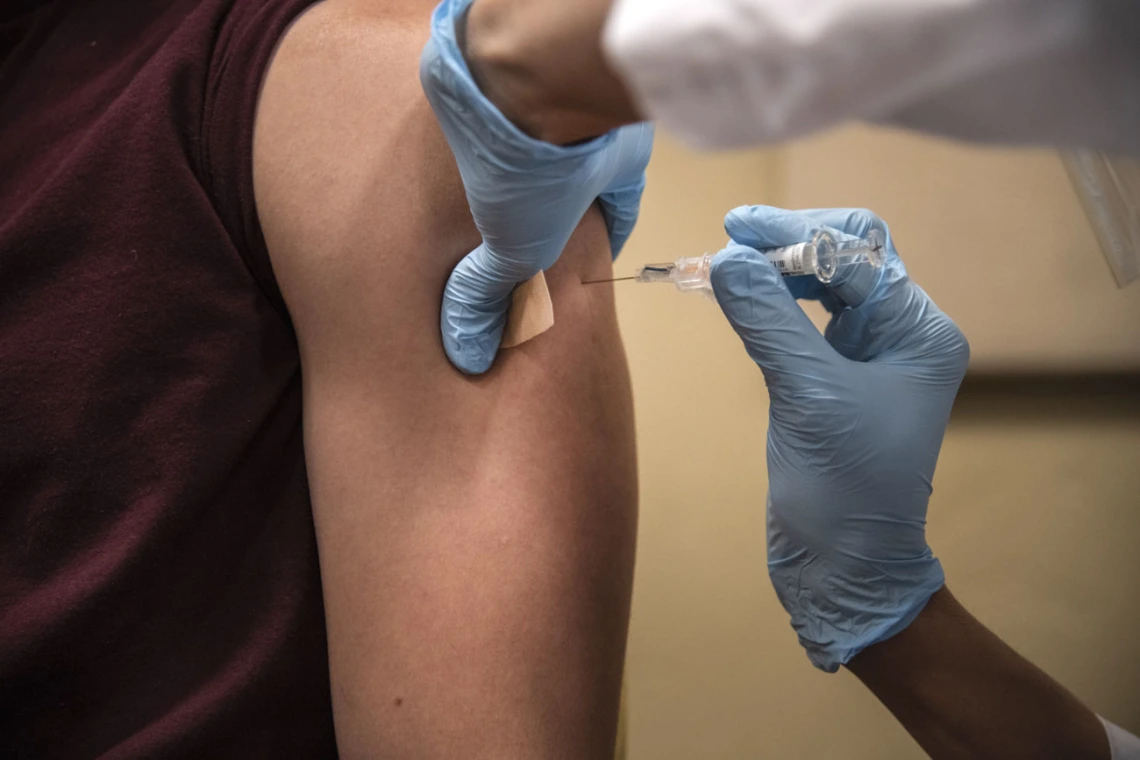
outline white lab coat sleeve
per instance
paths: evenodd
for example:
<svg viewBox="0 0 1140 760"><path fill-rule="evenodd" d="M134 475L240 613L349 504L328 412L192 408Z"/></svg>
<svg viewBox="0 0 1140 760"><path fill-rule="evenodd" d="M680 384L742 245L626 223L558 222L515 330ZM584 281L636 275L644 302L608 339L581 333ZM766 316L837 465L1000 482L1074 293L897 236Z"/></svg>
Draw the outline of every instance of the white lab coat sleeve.
<svg viewBox="0 0 1140 760"><path fill-rule="evenodd" d="M1106 729L1111 749L1112 760L1140 760L1140 738L1124 730L1103 718L1100 718Z"/></svg>
<svg viewBox="0 0 1140 760"><path fill-rule="evenodd" d="M1140 3L1135 0L614 0L602 38L605 54L647 116L694 146L709 148L737 147L794 138L852 119L898 125L975 141L1095 147L1113 152L1140 153Z"/></svg>

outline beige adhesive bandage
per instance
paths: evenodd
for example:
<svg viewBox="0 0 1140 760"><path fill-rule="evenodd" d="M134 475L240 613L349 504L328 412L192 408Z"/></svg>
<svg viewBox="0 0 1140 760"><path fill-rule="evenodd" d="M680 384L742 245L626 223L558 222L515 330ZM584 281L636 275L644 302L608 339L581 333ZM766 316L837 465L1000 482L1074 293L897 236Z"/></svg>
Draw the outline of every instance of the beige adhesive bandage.
<svg viewBox="0 0 1140 760"><path fill-rule="evenodd" d="M519 345L548 330L554 323L553 307L548 287L543 272L540 271L531 279L517 286L513 292L511 304L501 342L501 348L508 348Z"/></svg>

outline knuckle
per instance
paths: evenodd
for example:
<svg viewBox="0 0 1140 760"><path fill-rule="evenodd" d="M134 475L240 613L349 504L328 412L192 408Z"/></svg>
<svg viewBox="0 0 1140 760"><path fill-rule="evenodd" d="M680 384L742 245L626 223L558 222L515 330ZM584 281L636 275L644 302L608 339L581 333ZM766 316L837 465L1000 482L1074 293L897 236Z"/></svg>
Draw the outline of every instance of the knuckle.
<svg viewBox="0 0 1140 760"><path fill-rule="evenodd" d="M863 234L872 229L881 229L885 234L889 235L889 228L887 224L880 216L870 209L864 208L852 209L851 216L852 223L860 229Z"/></svg>
<svg viewBox="0 0 1140 760"><path fill-rule="evenodd" d="M956 323L944 314L940 313L939 317L942 323L941 336L939 343L942 355L951 361L954 367L964 372L970 358L971 351L968 339Z"/></svg>
<svg viewBox="0 0 1140 760"><path fill-rule="evenodd" d="M955 323L954 328L954 338L952 346L952 354L958 359L960 364L963 368L968 364L971 354L971 350L969 342L966 336Z"/></svg>

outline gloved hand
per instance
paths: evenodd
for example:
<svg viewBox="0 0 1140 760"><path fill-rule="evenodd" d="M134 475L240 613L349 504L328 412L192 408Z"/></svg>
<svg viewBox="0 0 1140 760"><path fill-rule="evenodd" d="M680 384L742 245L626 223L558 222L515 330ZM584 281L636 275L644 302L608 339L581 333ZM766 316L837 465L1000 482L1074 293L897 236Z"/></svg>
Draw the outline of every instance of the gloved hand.
<svg viewBox="0 0 1140 760"><path fill-rule="evenodd" d="M498 350L511 293L515 285L554 264L588 207L598 199L607 225L612 253L616 256L631 233L638 214L652 142L652 127L646 123L622 128L585 143L563 147L530 138L513 125L483 96L469 72L455 32L472 0L443 0L433 14L431 36L421 56L421 84L456 158L473 216L484 242L459 263L448 280L443 299L441 325L445 350L452 363L464 372L475 374L488 370Z"/></svg>
<svg viewBox="0 0 1140 760"><path fill-rule="evenodd" d="M763 373L771 398L767 453L769 488L767 510L769 575L812 664L831 673L869 645L893 636L912 622L945 578L925 539L926 513L935 466L951 407L968 362L969 346L960 330L907 275L884 222L865 210L836 209L795 212L758 206L737 208L727 215L725 227L733 242L713 260L710 275L716 299ZM874 227L884 232L887 250L882 270L850 265L826 287L813 277L782 278L758 249L804 242L823 227L840 239L863 237ZM794 299L821 300L833 317L821 336Z"/></svg>

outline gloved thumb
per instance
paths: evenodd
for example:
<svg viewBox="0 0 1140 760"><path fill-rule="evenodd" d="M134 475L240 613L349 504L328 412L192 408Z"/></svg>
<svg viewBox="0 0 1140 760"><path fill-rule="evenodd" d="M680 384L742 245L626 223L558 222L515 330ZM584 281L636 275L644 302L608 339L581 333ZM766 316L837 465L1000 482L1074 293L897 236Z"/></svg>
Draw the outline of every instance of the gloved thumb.
<svg viewBox="0 0 1140 760"><path fill-rule="evenodd" d="M749 355L761 368L769 382L783 375L814 376L825 370L839 358L797 303L782 280L781 276L765 255L750 247L733 244L722 251L711 261L710 278L715 296L724 313L742 340Z"/></svg>
<svg viewBox="0 0 1140 760"><path fill-rule="evenodd" d="M644 173L638 180L624 187L610 190L599 196L598 201L607 226L612 256L615 260L633 231L639 215L641 198L645 185Z"/></svg>
<svg viewBox="0 0 1140 760"><path fill-rule="evenodd" d="M450 275L443 294L440 323L444 348L450 362L465 374L482 374L489 369L497 353L501 340L512 290L518 282L528 277L515 272L506 272L494 264L498 258L482 244L460 261Z"/></svg>

